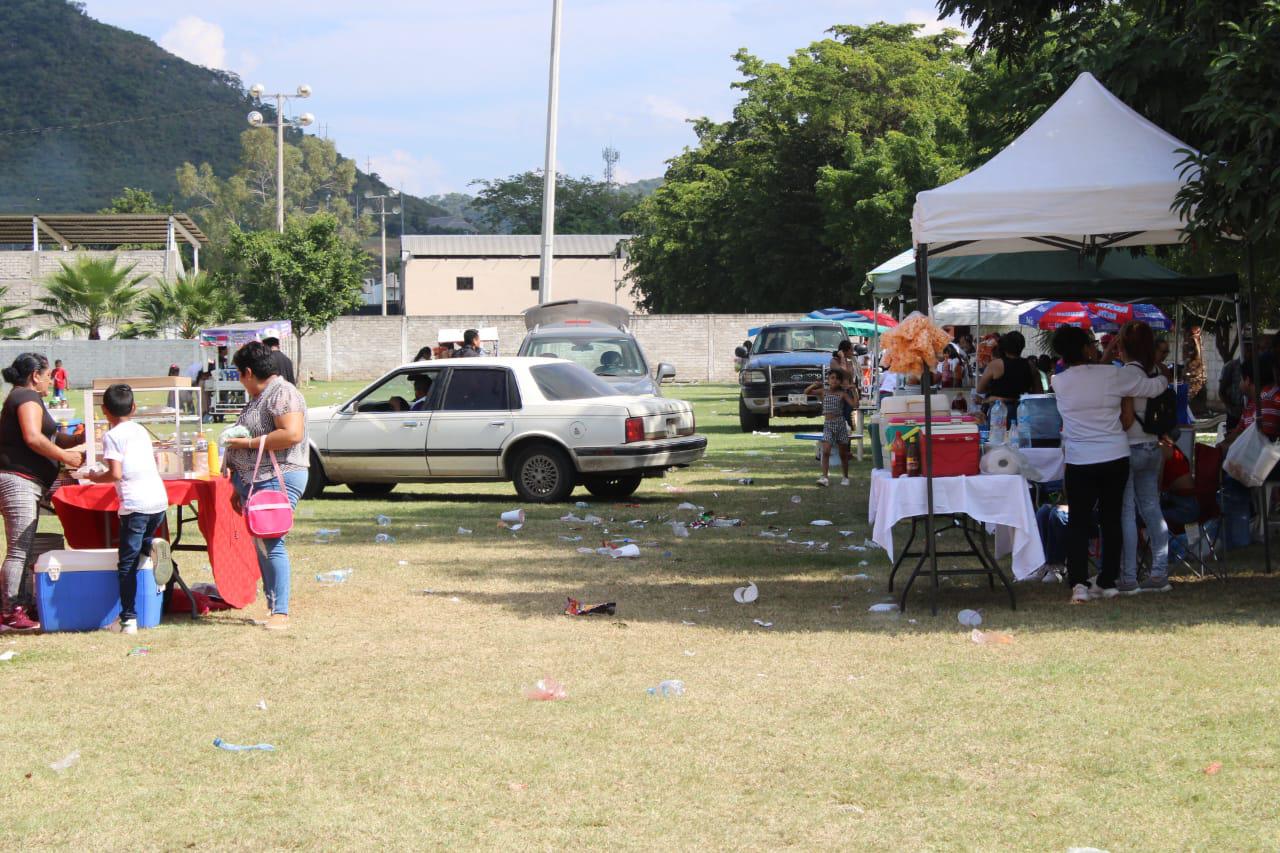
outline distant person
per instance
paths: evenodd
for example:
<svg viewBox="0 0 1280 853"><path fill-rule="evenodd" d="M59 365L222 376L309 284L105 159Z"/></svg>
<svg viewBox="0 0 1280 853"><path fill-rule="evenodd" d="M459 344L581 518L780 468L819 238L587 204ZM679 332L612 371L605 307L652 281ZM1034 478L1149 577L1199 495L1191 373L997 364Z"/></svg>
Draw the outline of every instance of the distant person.
<svg viewBox="0 0 1280 853"><path fill-rule="evenodd" d="M55 361L54 367L51 374L53 386L53 398L55 405L61 407L67 404L66 392L68 385L68 376L67 372L63 366L63 363L60 359Z"/></svg>
<svg viewBox="0 0 1280 853"><path fill-rule="evenodd" d="M480 344L480 336L478 330L474 329L469 329L464 332L463 346L455 353L453 357L458 358L481 357L485 354Z"/></svg>
<svg viewBox="0 0 1280 853"><path fill-rule="evenodd" d="M277 375L281 376L290 384L296 386L294 367L292 362L285 353L281 352L279 339L275 337L265 337L262 341L271 351L277 370Z"/></svg>
<svg viewBox="0 0 1280 853"><path fill-rule="evenodd" d="M432 361L433 349L430 345L423 347L418 351L413 360L415 362Z"/></svg>
<svg viewBox="0 0 1280 853"><path fill-rule="evenodd" d="M168 504L166 487L158 471L150 436L146 429L132 420L136 407L131 387L125 383L108 386L103 395L102 410L110 427L103 437L103 461L107 467L106 471L88 474L92 482L114 484L119 500L119 536L117 569L121 604L120 616L113 629L125 634L137 634L137 574L142 560L152 556L154 565L170 564L169 544L165 539L155 539L156 532L166 520Z"/></svg>
<svg viewBox="0 0 1280 853"><path fill-rule="evenodd" d="M1245 336L1242 341L1238 355L1223 366L1219 380L1218 389L1219 397L1226 410L1226 428L1229 432L1235 428L1241 417L1244 403L1241 388L1241 366L1245 363L1251 363L1253 352L1253 345L1250 337Z"/></svg>
<svg viewBox="0 0 1280 853"><path fill-rule="evenodd" d="M820 445L822 468L822 475L817 481L818 485L825 487L829 485L829 473L830 457L834 448L839 453L842 467L841 486L849 486L850 430L842 415L844 404L856 409L858 404L856 386L852 385L850 377L841 369L828 370L826 383L814 382L803 391L807 395L822 393L823 405L824 429Z"/></svg>
<svg viewBox="0 0 1280 853"><path fill-rule="evenodd" d="M976 391L986 395L984 414L996 400L1005 401L1009 423L1015 423L1018 403L1023 394L1033 393L1032 370L1022 356L1025 345L1025 337L1019 332L1013 331L1000 336L995 346L995 354L976 383Z"/></svg>

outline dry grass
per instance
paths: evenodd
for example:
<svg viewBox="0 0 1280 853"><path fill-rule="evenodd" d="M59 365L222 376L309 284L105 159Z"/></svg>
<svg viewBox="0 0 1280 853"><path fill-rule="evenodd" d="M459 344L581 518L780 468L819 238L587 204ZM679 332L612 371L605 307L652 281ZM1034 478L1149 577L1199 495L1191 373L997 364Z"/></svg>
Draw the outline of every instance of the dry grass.
<svg viewBox="0 0 1280 853"><path fill-rule="evenodd" d="M1239 564L1228 584L1185 579L1170 593L1068 608L1064 590L1037 584L1019 590L1020 610L976 583L950 585L940 617L930 618L922 596L904 617L873 616L866 608L884 597L885 555L842 552L837 527L865 534L865 465L852 489L816 489L809 443L738 434L731 388L686 388L713 443L708 464L669 477L689 493L675 496L650 480L633 508L593 504L612 532L641 540L644 556L632 562L578 555L562 535L603 536L559 522L565 508L530 508L529 526L517 536L496 527L497 515L516 504L509 485L408 487L384 501L358 501L341 489L308 506L294 539L294 627L285 636L266 635L234 611L192 623L180 617L140 636L60 635L0 641L20 654L0 667L7 712L0 747L0 837L12 846L98 848L594 847L928 849L1274 849L1277 844L1277 689L1272 674L1280 584ZM679 541L659 522L685 499L746 520L745 528L700 530ZM1015 635L1011 647L976 647L954 620L960 607L982 607L988 625ZM573 619L559 615L566 596L619 602L618 616ZM766 522L833 544L827 553L774 543L757 535ZM567 685L566 702L530 703L521 691L545 674ZM651 699L644 690L665 678L683 678L689 693L681 699ZM212 748L215 735L240 743L271 742L278 752L234 754ZM345 586L319 586L314 572L346 565L357 569ZM750 578L761 588L756 605L734 604L731 589ZM392 516L395 545L373 545L377 513ZM83 757L62 775L47 766L75 748ZM338 544L314 544L312 530L341 526ZM836 520L836 528L807 528L818 517ZM126 656L139 643L151 646L148 656ZM737 486L742 467L757 485ZM863 570L873 582L842 581Z"/></svg>

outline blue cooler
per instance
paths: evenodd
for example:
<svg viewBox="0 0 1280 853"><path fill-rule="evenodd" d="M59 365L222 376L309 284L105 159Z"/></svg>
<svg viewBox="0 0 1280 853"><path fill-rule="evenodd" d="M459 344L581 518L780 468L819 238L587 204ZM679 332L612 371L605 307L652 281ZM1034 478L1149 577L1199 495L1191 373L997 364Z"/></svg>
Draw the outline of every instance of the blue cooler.
<svg viewBox="0 0 1280 853"><path fill-rule="evenodd" d="M1055 396L1051 394L1032 395L1026 393L1020 397L1018 411L1024 412L1027 423L1023 423L1019 420L1020 435L1029 428L1031 447L1059 447L1061 442L1062 421L1058 410Z"/></svg>
<svg viewBox="0 0 1280 853"><path fill-rule="evenodd" d="M118 552L114 549L53 550L40 555L35 564L36 591L39 619L44 632L96 630L108 627L119 617L121 610L117 570ZM163 590L157 587L151 561L147 557L139 569L135 607L140 628L156 627L161 621Z"/></svg>

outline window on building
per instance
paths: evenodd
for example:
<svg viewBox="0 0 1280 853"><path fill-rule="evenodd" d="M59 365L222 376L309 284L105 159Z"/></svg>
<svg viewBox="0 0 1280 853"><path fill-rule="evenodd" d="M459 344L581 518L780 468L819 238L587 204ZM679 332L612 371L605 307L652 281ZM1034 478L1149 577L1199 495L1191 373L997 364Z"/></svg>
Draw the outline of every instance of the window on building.
<svg viewBox="0 0 1280 853"><path fill-rule="evenodd" d="M470 291L474 290L474 277L456 277L456 289L459 291Z"/></svg>
<svg viewBox="0 0 1280 853"><path fill-rule="evenodd" d="M531 276L531 291L539 291L540 287L540 276Z"/></svg>

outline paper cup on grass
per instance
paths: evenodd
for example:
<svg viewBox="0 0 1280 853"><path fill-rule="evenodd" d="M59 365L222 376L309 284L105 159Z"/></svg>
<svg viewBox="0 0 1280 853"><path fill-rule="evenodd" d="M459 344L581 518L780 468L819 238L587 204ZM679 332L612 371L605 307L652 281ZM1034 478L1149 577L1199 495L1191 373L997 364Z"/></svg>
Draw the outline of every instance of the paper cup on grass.
<svg viewBox="0 0 1280 853"><path fill-rule="evenodd" d="M510 523L523 523L525 520L525 513L523 509L515 509L501 514L501 520Z"/></svg>

